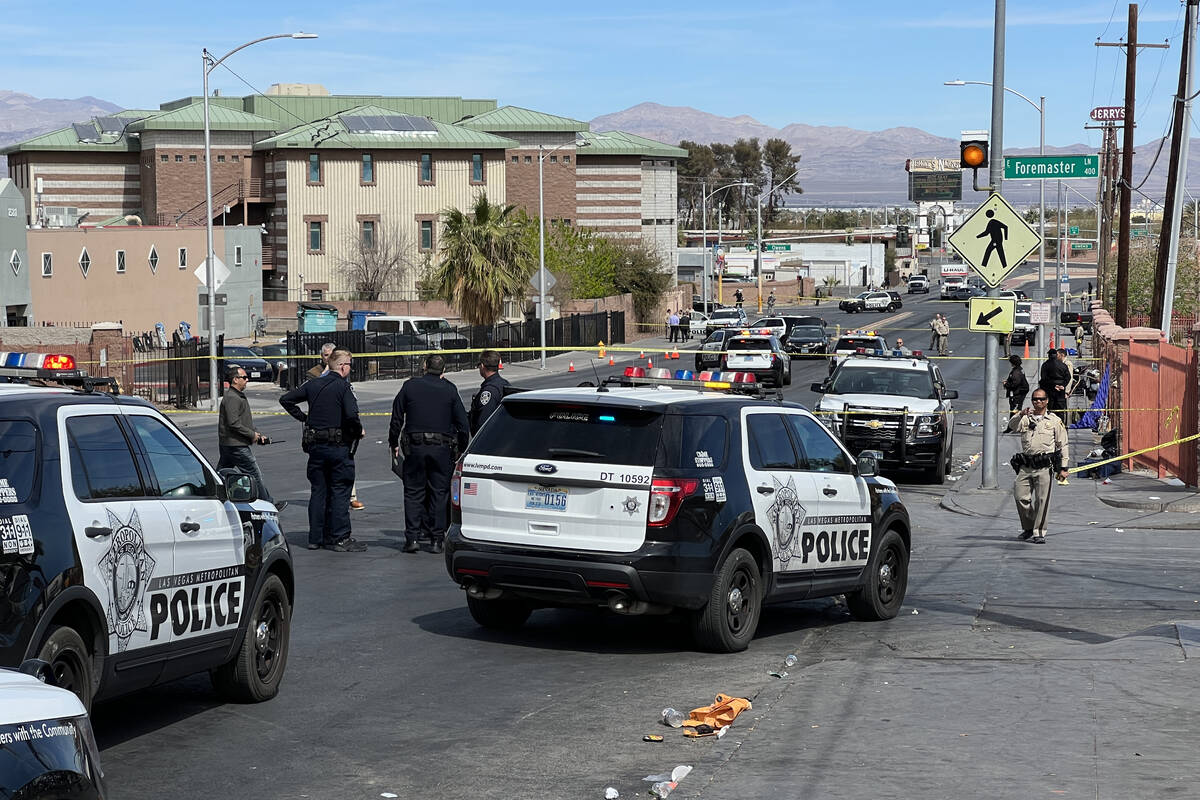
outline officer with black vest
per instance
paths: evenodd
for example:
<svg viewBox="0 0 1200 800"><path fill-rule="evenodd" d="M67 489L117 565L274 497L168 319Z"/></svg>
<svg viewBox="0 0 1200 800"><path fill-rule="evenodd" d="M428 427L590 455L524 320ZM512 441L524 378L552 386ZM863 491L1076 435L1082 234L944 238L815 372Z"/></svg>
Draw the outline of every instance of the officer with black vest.
<svg viewBox="0 0 1200 800"><path fill-rule="evenodd" d="M441 377L445 367L444 356L433 354L425 357L423 377L408 380L394 399L389 432L389 446L397 457L402 451L405 507L406 542L403 552L417 552L419 538L431 538L433 553L441 553L448 524L449 493L455 453L464 450L469 440L467 415L456 387Z"/></svg>
<svg viewBox="0 0 1200 800"><path fill-rule="evenodd" d="M367 549L365 544L352 539L349 512L350 497L355 478L354 451L363 434L356 399L349 382L351 355L346 349L335 349L328 358L329 371L281 396L280 403L289 414L304 423L302 446L308 457L307 474L310 484L308 550L324 548L338 552L360 552ZM308 414L299 409L299 403L308 403Z"/></svg>
<svg viewBox="0 0 1200 800"><path fill-rule="evenodd" d="M473 437L499 406L504 394L505 387L510 385L498 372L501 361L501 355L495 350L484 350L481 354L479 365L479 373L484 379L478 392L473 396L469 416L470 432Z"/></svg>

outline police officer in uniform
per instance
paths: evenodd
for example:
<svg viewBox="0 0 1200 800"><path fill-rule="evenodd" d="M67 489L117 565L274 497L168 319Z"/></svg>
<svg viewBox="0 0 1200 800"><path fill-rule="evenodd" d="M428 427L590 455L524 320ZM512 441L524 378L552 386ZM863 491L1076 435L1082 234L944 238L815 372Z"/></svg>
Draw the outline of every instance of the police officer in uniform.
<svg viewBox="0 0 1200 800"><path fill-rule="evenodd" d="M484 350L481 354L479 365L479 373L484 379L478 392L473 396L469 414L469 424L471 435L475 435L486 421L498 407L504 395L504 389L510 385L498 372L502 357L496 350Z"/></svg>
<svg viewBox="0 0 1200 800"><path fill-rule="evenodd" d="M404 453L403 470L405 509L405 553L418 552L418 540L424 536L431 538L433 553L443 553L445 531L448 527L448 507L451 476L455 454L464 450L469 440L467 415L456 387L441 377L445 367L444 356L433 354L425 357L423 377L408 380L394 399L389 432L389 444L394 455Z"/></svg>
<svg viewBox="0 0 1200 800"><path fill-rule="evenodd" d="M1020 432L1021 452L1014 455L1011 463L1017 473L1014 488L1014 494L1022 529L1019 539L1044 545L1052 479L1066 480L1068 457L1068 440L1066 428L1060 418L1048 411L1049 396L1043 388L1034 391L1031 399L1033 406L1013 415L1008 426L1009 432Z"/></svg>
<svg viewBox="0 0 1200 800"><path fill-rule="evenodd" d="M360 552L367 549L365 543L352 539L349 512L350 497L355 477L353 451L363 434L356 399L348 380L351 363L351 352L336 348L330 355L328 372L283 395L279 402L289 414L304 423L302 445L308 456L307 474L310 484L308 550L324 548L338 552ZM308 403L308 414L299 409L299 403Z"/></svg>

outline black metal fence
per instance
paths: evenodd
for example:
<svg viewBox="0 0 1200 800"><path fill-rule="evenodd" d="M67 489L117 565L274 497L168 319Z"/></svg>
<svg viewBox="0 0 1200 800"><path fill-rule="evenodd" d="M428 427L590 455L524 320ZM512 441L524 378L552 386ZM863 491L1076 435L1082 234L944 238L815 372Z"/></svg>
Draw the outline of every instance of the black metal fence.
<svg viewBox="0 0 1200 800"><path fill-rule="evenodd" d="M176 333L166 347L159 347L152 341L137 338L137 345L131 348L134 360L124 368L121 381L122 391L148 400L153 403L181 408L191 408L198 405L201 395L201 381L207 393L208 373L208 345L206 341L194 338L184 341ZM218 352L220 356L223 342L218 340Z"/></svg>

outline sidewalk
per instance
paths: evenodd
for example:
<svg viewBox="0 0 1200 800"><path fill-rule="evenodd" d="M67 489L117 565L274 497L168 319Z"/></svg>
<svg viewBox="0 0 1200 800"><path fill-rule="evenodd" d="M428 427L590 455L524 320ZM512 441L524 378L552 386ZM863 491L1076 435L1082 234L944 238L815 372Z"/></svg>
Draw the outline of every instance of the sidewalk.
<svg viewBox="0 0 1200 800"><path fill-rule="evenodd" d="M1076 473L1071 475L1066 486L1053 485L1051 495L1050 529L1052 538L1056 527L1087 525L1118 525L1122 528L1169 530L1200 530L1200 494L1194 488L1170 483L1142 474L1121 472L1112 476L1107 484ZM979 461L943 496L940 504L943 509L968 516L1001 518L1012 521L1014 539L1020 529L1012 496L1015 474L1008 465L1009 458L1019 450L1019 437L1014 434L1002 434L998 450L997 489L979 488ZM1099 437L1090 430L1069 430L1070 460L1073 466L1099 443ZM1129 511L1146 512L1131 515Z"/></svg>

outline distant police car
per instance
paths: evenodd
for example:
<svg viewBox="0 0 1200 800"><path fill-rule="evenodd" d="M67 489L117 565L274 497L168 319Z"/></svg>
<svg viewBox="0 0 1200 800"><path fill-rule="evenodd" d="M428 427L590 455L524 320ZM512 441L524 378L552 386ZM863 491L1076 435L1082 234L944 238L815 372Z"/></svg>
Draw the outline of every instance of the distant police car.
<svg viewBox="0 0 1200 800"><path fill-rule="evenodd" d="M857 330L844 332L836 341L833 348L834 357L829 360L828 370L832 374L837 365L849 355L861 351L885 351L889 350L885 337L874 331Z"/></svg>
<svg viewBox="0 0 1200 800"><path fill-rule="evenodd" d="M855 618L877 620L895 617L905 597L911 539L909 516L892 482L874 475L875 459L868 453L856 460L810 413L798 405L723 393L729 383L682 379L641 386L641 368L630 367L622 385L533 391L507 396L495 416L501 420L482 429L455 468L452 487L453 521L445 546L449 576L466 590L470 614L484 627L516 628L538 607L604 607L621 614L684 613L700 645L721 652L744 650L755 633L763 603L844 594Z"/></svg>
<svg viewBox="0 0 1200 800"><path fill-rule="evenodd" d="M0 354L0 400L0 580L8 604L0 616L0 665L14 666L33 656L51 663L58 685L73 691L84 703L211 669L214 684L232 697L254 702L275 696L287 661L294 582L291 558L274 506L258 499L254 479L230 471L222 478L169 420L142 399L116 395L103 379L88 379L76 370L71 357Z"/></svg>
<svg viewBox="0 0 1200 800"><path fill-rule="evenodd" d="M766 331L758 332L742 331L738 334L727 338L724 347L726 352L721 368L732 371L753 373L759 382L769 382L778 387L791 385L791 359L776 336Z"/></svg>
<svg viewBox="0 0 1200 800"><path fill-rule="evenodd" d="M812 390L822 394L817 406L825 422L851 450L868 449L881 451L883 463L892 468L923 469L934 483L942 483L951 465L953 449L954 412L950 401L957 398L957 392L946 388L939 368L920 354L906 355L862 351L848 356L825 382L811 385Z"/></svg>
<svg viewBox="0 0 1200 800"><path fill-rule="evenodd" d="M0 668L0 798L18 800L102 800L107 794L97 748L86 710L78 697L69 691L46 684L33 675L24 673L27 663L20 672ZM38 666L48 671L50 667L43 662Z"/></svg>
<svg viewBox="0 0 1200 800"><path fill-rule="evenodd" d="M886 291L871 291L860 293L857 297L841 301L838 308L848 313L854 313L864 311L890 312L903 305L898 296L894 297Z"/></svg>

